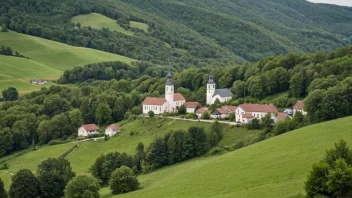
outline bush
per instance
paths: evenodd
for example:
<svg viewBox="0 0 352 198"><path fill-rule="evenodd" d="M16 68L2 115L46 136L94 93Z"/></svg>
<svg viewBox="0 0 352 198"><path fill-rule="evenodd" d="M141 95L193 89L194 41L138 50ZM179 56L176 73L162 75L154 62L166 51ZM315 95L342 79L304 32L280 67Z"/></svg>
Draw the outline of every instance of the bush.
<svg viewBox="0 0 352 198"><path fill-rule="evenodd" d="M186 114L185 117L187 119L197 119L198 118L197 114L193 113L189 113L191 114Z"/></svg>
<svg viewBox="0 0 352 198"><path fill-rule="evenodd" d="M208 112L203 112L201 116L201 118L206 120L210 119L210 113Z"/></svg>
<svg viewBox="0 0 352 198"><path fill-rule="evenodd" d="M7 170L9 168L8 163L3 163L1 167L0 166L0 170Z"/></svg>
<svg viewBox="0 0 352 198"><path fill-rule="evenodd" d="M99 181L89 174L84 173L80 175L79 175L71 180L67 185L65 189L65 197L68 198L87 198L85 197L94 198L99 198L100 196L99 192L100 188Z"/></svg>
<svg viewBox="0 0 352 198"><path fill-rule="evenodd" d="M135 190L138 189L139 183L134 173L129 167L125 166L121 166L121 167L117 169L111 174L109 182L110 189L112 190L112 194L118 194L130 192Z"/></svg>
<svg viewBox="0 0 352 198"><path fill-rule="evenodd" d="M96 134L92 134L87 136L88 139L95 138L97 138L102 137L106 134L100 133Z"/></svg>
<svg viewBox="0 0 352 198"><path fill-rule="evenodd" d="M244 141L243 140L239 140L235 145L234 143L233 149L239 149L244 147L245 145Z"/></svg>
<svg viewBox="0 0 352 198"><path fill-rule="evenodd" d="M134 130L133 132L132 130L129 134L130 136L134 136L135 134Z"/></svg>
<svg viewBox="0 0 352 198"><path fill-rule="evenodd" d="M154 112L153 111L149 111L148 114L149 117L152 118L155 116Z"/></svg>
<svg viewBox="0 0 352 198"><path fill-rule="evenodd" d="M253 118L255 119L252 119L248 125L247 124L248 129L260 129L261 125L260 126L260 122L257 118Z"/></svg>

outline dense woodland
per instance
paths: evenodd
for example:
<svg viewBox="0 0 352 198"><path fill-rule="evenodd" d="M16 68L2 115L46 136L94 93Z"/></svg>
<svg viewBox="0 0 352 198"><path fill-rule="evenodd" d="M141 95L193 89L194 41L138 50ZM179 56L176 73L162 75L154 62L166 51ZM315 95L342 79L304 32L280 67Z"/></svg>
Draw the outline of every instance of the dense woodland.
<svg viewBox="0 0 352 198"><path fill-rule="evenodd" d="M256 61L263 57L284 54L291 52L301 53L305 52L328 51L349 44L351 39L352 20L350 16L351 9L333 6L312 4L301 0L297 2L289 0L281 1L272 0L263 2L253 1L242 1L236 3L227 0L199 2L198 0L186 1L147 1L133 0L115 1L91 0L85 1L81 0L75 1L64 0L56 1L43 0L37 1L32 0L28 1L5 0L0 2L0 23L4 23L10 30L41 37L73 45L92 48L110 52L153 63L159 65L170 65L176 68L226 65L248 61ZM70 23L72 17L81 14L87 14L94 12L100 13L117 21L119 25L134 32L132 36L110 31L108 29L98 30ZM129 21L138 21L149 25L149 31L145 32L130 27ZM341 22L336 24L335 20Z"/></svg>

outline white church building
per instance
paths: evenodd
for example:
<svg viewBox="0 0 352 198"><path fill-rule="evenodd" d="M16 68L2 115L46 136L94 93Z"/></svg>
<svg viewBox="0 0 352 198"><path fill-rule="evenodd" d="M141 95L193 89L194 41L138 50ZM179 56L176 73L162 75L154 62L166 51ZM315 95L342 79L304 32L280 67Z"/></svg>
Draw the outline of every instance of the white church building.
<svg viewBox="0 0 352 198"><path fill-rule="evenodd" d="M214 81L212 73L210 73L209 78L207 85L206 104L209 105L214 104L217 99L222 103L226 102L232 99L233 95L229 89L216 89L216 84Z"/></svg>
<svg viewBox="0 0 352 198"><path fill-rule="evenodd" d="M143 114L148 114L149 111L153 111L155 115L156 114L160 114L173 112L177 112L177 108L185 104L186 100L182 94L178 93L174 93L174 86L171 73L167 74L167 79L165 87L165 97L163 98L148 97L144 100L142 104L143 106Z"/></svg>

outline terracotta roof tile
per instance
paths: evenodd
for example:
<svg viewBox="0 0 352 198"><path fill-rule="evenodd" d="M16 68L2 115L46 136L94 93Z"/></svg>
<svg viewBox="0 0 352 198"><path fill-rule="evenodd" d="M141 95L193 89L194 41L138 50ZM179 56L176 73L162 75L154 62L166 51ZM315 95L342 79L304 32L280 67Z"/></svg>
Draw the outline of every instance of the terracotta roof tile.
<svg viewBox="0 0 352 198"><path fill-rule="evenodd" d="M250 113L245 113L247 114L243 114L242 117L243 118L253 118L253 115Z"/></svg>
<svg viewBox="0 0 352 198"><path fill-rule="evenodd" d="M107 129L110 129L114 131L119 131L120 129L120 127L114 124L112 124L108 126Z"/></svg>
<svg viewBox="0 0 352 198"><path fill-rule="evenodd" d="M221 108L216 108L215 111L216 113L216 111L220 113L221 114L227 114L228 113L225 109Z"/></svg>
<svg viewBox="0 0 352 198"><path fill-rule="evenodd" d="M186 100L183 95L179 93L175 93L174 96L174 101L179 101Z"/></svg>
<svg viewBox="0 0 352 198"><path fill-rule="evenodd" d="M299 110L303 110L304 108L304 102L302 101L297 101L297 102L294 107L294 109Z"/></svg>
<svg viewBox="0 0 352 198"><path fill-rule="evenodd" d="M85 129L87 131L92 131L99 130L99 127L97 125L93 124L90 124L86 125L82 125L81 127Z"/></svg>
<svg viewBox="0 0 352 198"><path fill-rule="evenodd" d="M208 109L201 107L203 108L199 108L196 112L197 113L201 113L209 111L208 110Z"/></svg>
<svg viewBox="0 0 352 198"><path fill-rule="evenodd" d="M282 112L278 112L277 116L278 120L285 120L288 115L286 113Z"/></svg>
<svg viewBox="0 0 352 198"><path fill-rule="evenodd" d="M163 104L167 101L165 100L167 99L163 98L148 97L143 101L143 105L153 105L160 106L165 105Z"/></svg>
<svg viewBox="0 0 352 198"><path fill-rule="evenodd" d="M238 107L236 106L223 106L222 108L229 112L235 112Z"/></svg>
<svg viewBox="0 0 352 198"><path fill-rule="evenodd" d="M240 107L246 112L258 112L273 113L278 112L278 111L275 105L269 104L271 105L254 104L242 104L238 107Z"/></svg>
<svg viewBox="0 0 352 198"><path fill-rule="evenodd" d="M199 104L201 103L195 102L187 102L183 105L187 108L196 108L201 105Z"/></svg>

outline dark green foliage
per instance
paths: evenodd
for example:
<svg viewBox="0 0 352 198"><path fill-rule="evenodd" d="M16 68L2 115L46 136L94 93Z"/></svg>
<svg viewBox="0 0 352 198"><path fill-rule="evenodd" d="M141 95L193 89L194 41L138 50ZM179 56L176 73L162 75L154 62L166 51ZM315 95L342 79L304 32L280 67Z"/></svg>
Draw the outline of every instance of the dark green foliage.
<svg viewBox="0 0 352 198"><path fill-rule="evenodd" d="M9 196L12 198L36 198L40 196L41 196L41 192L40 183L39 179L29 170L27 169L23 169L19 171L12 177L12 181L9 192Z"/></svg>
<svg viewBox="0 0 352 198"><path fill-rule="evenodd" d="M8 195L4 187L4 184L1 178L0 179L0 197L3 198L7 198L8 196Z"/></svg>
<svg viewBox="0 0 352 198"><path fill-rule="evenodd" d="M9 87L8 89L2 91L3 99L5 101L14 101L18 99L18 93L17 89L13 87Z"/></svg>
<svg viewBox="0 0 352 198"><path fill-rule="evenodd" d="M117 195L115 194L120 194L134 191L138 189L139 183L135 175L132 170L129 167L123 166L113 171L109 180L109 184L111 191L112 189L112 194Z"/></svg>
<svg viewBox="0 0 352 198"><path fill-rule="evenodd" d="M212 125L210 135L210 144L211 146L215 146L222 140L223 136L223 132L219 122L218 121L214 121L214 123Z"/></svg>
<svg viewBox="0 0 352 198"><path fill-rule="evenodd" d="M352 196L352 150L348 147L346 142L340 139L340 143L335 143L335 148L327 150L325 158L320 162L313 165L313 168L305 184L305 189L308 197L312 197L311 198L320 196L335 197L347 198Z"/></svg>
<svg viewBox="0 0 352 198"><path fill-rule="evenodd" d="M11 56L13 55L13 51L10 47L6 46L1 46L0 49L0 55Z"/></svg>
<svg viewBox="0 0 352 198"><path fill-rule="evenodd" d="M187 113L187 110L185 106L183 105L179 107L178 110L178 114L183 115Z"/></svg>
<svg viewBox="0 0 352 198"><path fill-rule="evenodd" d="M194 150L191 137L190 134L183 130L177 130L179 131L171 132L170 136L167 141L168 157L168 163L170 164L174 164L180 162L181 162L194 156L193 150Z"/></svg>
<svg viewBox="0 0 352 198"><path fill-rule="evenodd" d="M200 156L205 153L206 153L209 147L208 138L206 133L205 132L204 128L198 127L190 127L188 130L188 134L189 132L191 139L192 137L193 149L193 156Z"/></svg>
<svg viewBox="0 0 352 198"><path fill-rule="evenodd" d="M253 118L247 126L248 126L248 129L260 129L261 127L260 122L257 118L254 118L254 120Z"/></svg>
<svg viewBox="0 0 352 198"><path fill-rule="evenodd" d="M100 196L99 192L100 188L99 181L89 174L83 173L72 179L67 185L65 189L65 197L68 198L99 198Z"/></svg>
<svg viewBox="0 0 352 198"><path fill-rule="evenodd" d="M103 125L108 124L106 123L111 122L112 118L112 111L107 103L99 103L96 110L95 116L100 126Z"/></svg>
<svg viewBox="0 0 352 198"><path fill-rule="evenodd" d="M140 142L137 147L136 150L137 151L133 158L133 163L135 167L136 165L136 167L138 171L142 171L142 163L145 159L146 154L144 150L144 144L141 142Z"/></svg>
<svg viewBox="0 0 352 198"><path fill-rule="evenodd" d="M156 169L166 165L168 164L168 155L167 142L165 142L162 138L158 137L150 144L146 152L146 157L145 159L146 163L152 167L152 169Z"/></svg>
<svg viewBox="0 0 352 198"><path fill-rule="evenodd" d="M54 159L56 158L49 158L38 165L37 172L39 180L41 181L41 185L42 193L41 197L46 198L51 198L60 197L64 196L64 191L65 187L70 180L75 176L75 174L72 170L70 164L66 159L62 158Z"/></svg>
<svg viewBox="0 0 352 198"><path fill-rule="evenodd" d="M0 131L0 156L3 156L10 152L13 148L13 139L12 135L11 130L10 128L5 128L1 130Z"/></svg>
<svg viewBox="0 0 352 198"><path fill-rule="evenodd" d="M206 120L210 119L210 113L208 112L203 112L201 115L201 119L205 119Z"/></svg>
<svg viewBox="0 0 352 198"><path fill-rule="evenodd" d="M285 120L277 122L275 125L274 129L273 127L273 132L275 135L279 135L296 129L299 127L299 123L295 120L294 119L286 118Z"/></svg>
<svg viewBox="0 0 352 198"><path fill-rule="evenodd" d="M1 28L1 32L8 32L8 27L7 29L6 25L2 25Z"/></svg>
<svg viewBox="0 0 352 198"><path fill-rule="evenodd" d="M95 177L100 180L105 184L107 184L109 180L111 173L116 169L121 167L122 166L126 166L132 168L133 166L133 158L125 153L113 152L115 153L109 153L105 155L106 156L102 155L101 156L97 158L95 162L90 169L90 171L94 177Z"/></svg>
<svg viewBox="0 0 352 198"><path fill-rule="evenodd" d="M152 118L155 116L154 112L153 111L149 111L148 114L149 117Z"/></svg>

